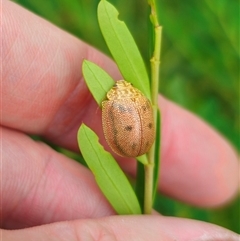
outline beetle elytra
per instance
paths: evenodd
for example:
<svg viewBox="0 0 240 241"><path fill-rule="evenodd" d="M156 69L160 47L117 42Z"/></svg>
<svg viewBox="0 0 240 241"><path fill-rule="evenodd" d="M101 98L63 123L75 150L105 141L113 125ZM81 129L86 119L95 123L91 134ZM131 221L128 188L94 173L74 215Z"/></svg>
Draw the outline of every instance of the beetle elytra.
<svg viewBox="0 0 240 241"><path fill-rule="evenodd" d="M107 94L107 100L102 102L102 124L105 138L108 144L114 152L121 156L132 157L136 157L144 154L149 151L155 139L155 131L152 106L151 102L145 97L141 91L134 87L128 82L124 80L119 80L111 90Z"/></svg>

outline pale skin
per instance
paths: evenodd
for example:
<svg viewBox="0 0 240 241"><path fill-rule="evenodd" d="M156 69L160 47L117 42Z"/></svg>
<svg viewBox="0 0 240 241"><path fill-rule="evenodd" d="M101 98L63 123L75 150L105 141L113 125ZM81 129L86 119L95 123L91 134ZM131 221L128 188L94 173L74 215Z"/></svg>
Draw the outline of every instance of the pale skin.
<svg viewBox="0 0 240 241"><path fill-rule="evenodd" d="M30 139L26 134L34 134L42 136L58 145L77 152L76 132L82 121L96 131L105 147L109 150L103 139L100 111L88 90L82 77L81 66L83 59L87 59L98 64L107 71L116 79L122 79L117 67L111 60L95 49L10 1L2 0L2 61L1 108L2 112L1 123L1 168L1 202L2 208L1 237L4 241L19 240L110 240L149 240L153 241L194 240L238 240L238 235L230 231L212 224L197 221L171 217L164 217L155 212L153 216L116 216L113 210L99 190L90 171L76 162L52 149L47 145ZM205 207L214 207L225 203L235 196L238 190L238 168L237 155L229 143L199 118L162 97L159 97L159 105L161 109L163 121L161 182L158 190L168 195L194 205ZM130 175L135 176L135 160L117 158L121 166Z"/></svg>

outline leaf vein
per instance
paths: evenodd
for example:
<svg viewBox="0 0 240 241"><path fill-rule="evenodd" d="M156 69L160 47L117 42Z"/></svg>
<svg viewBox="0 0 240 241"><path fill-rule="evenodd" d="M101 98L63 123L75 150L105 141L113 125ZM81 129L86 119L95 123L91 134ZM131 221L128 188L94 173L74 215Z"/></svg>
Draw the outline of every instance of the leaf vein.
<svg viewBox="0 0 240 241"><path fill-rule="evenodd" d="M124 46L120 40L120 38L115 29L112 22L108 12L105 5L104 5L107 15L109 19L109 21L113 30L113 32L120 45L123 50L124 53L126 54L128 61L130 64L132 68L132 69L139 80L141 84L141 79L138 74L138 73L135 68L134 65L135 64L131 61L131 57L129 57L128 52L124 47ZM121 24L125 24L119 20L118 16L117 15L117 19L120 23Z"/></svg>
<svg viewBox="0 0 240 241"><path fill-rule="evenodd" d="M131 213L135 213L134 212L128 204L127 200L125 200L124 196L121 195L121 191L119 191L119 190L112 179L109 175L108 173L102 164L93 145L85 131L84 129L85 135L87 138L89 142L92 147L92 149L93 149L98 161L98 162L102 168L102 169L108 178L111 182L113 187L114 187L116 191L123 200L126 205ZM97 177L97 175L95 172L95 177Z"/></svg>
<svg viewBox="0 0 240 241"><path fill-rule="evenodd" d="M106 91L103 86L101 82L99 82L97 77L94 72L95 71L91 71L93 70L88 66L90 65L87 65L90 71L93 75L96 80L97 84L98 82L99 84L102 89L102 90L106 92Z"/></svg>

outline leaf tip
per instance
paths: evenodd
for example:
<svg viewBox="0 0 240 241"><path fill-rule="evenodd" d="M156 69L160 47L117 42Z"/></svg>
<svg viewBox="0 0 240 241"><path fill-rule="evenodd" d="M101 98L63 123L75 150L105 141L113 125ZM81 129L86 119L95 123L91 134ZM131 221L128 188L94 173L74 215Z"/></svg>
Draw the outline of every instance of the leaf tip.
<svg viewBox="0 0 240 241"><path fill-rule="evenodd" d="M86 68L89 62L88 60L84 59L82 63L82 67L84 70L85 66Z"/></svg>

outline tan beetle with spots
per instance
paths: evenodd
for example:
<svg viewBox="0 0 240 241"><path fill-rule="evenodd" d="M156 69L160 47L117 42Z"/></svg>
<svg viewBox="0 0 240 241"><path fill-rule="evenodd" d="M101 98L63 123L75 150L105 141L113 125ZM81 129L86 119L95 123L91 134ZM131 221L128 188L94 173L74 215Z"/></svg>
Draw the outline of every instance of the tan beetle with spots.
<svg viewBox="0 0 240 241"><path fill-rule="evenodd" d="M107 100L102 102L102 122L104 134L108 144L115 153L121 156L132 157L136 157L144 154L150 150L155 138L155 131L152 106L150 101L145 97L141 91L134 87L128 82L124 80L119 80L111 90L107 94Z"/></svg>

